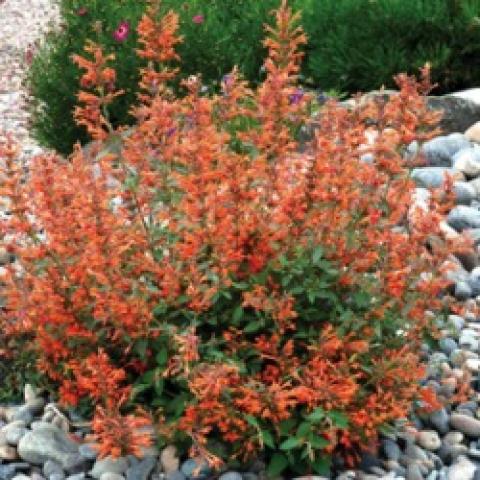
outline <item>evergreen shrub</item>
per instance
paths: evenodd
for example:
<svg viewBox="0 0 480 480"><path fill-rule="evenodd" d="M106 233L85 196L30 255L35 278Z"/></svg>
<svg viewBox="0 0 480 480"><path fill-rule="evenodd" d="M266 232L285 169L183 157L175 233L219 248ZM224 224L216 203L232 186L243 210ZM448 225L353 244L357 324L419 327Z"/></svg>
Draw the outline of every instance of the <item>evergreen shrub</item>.
<svg viewBox="0 0 480 480"><path fill-rule="evenodd" d="M304 0L289 0L293 10L303 12L303 23L309 40L303 72L305 86L327 91L354 93L376 89L382 85L393 87L393 77L396 72L414 73L427 62L431 63L433 81L438 83L437 93L466 88L479 82L480 34L480 0ZM129 110L136 100L139 70L145 63L135 55L136 25L146 6L146 0L59 0L63 27L49 34L34 56L27 82L33 98L31 105L33 131L39 142L64 154L71 153L75 141L86 142L88 138L84 129L75 124L72 114L77 103L76 90L81 72L70 58L90 39L102 44L107 52L116 54L114 65L117 72L117 83L126 93L112 108L110 121L116 126L135 121ZM204 87L209 92L218 91L221 78L236 65L244 77L254 85L263 79L262 63L266 50L261 44L263 25L272 23L272 9L278 5L278 0L163 0L160 7L162 15L172 8L180 17L180 33L184 40L177 48L182 60L180 78L201 73ZM115 34L123 23L128 21L128 29L125 36ZM182 92L178 79L175 83L177 93Z"/></svg>
<svg viewBox="0 0 480 480"><path fill-rule="evenodd" d="M399 71L413 73L427 62L431 65L432 81L438 83L437 94L468 88L480 82L480 0L305 0L301 3L304 27L309 37L305 74L311 77L314 83L325 89L334 88L352 93L377 89L382 85L394 88L393 75Z"/></svg>

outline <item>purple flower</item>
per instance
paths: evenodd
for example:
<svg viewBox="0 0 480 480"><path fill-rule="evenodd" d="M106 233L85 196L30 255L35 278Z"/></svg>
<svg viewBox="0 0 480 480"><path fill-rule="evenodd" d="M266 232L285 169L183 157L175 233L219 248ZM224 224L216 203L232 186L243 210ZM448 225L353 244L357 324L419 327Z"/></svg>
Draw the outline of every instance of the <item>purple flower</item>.
<svg viewBox="0 0 480 480"><path fill-rule="evenodd" d="M168 138L174 135L177 129L174 127L169 128L166 132L166 134L167 138Z"/></svg>
<svg viewBox="0 0 480 480"><path fill-rule="evenodd" d="M221 84L222 93L224 96L228 96L229 94L230 87L232 86L234 79L231 74L227 74L222 77Z"/></svg>
<svg viewBox="0 0 480 480"><path fill-rule="evenodd" d="M304 95L304 94L303 90L299 88L293 93L289 95L289 98L290 104L294 104L295 105L299 103L302 99Z"/></svg>
<svg viewBox="0 0 480 480"><path fill-rule="evenodd" d="M317 102L321 105L322 105L327 102L327 101L329 98L324 91L320 90L319 89L317 96Z"/></svg>
<svg viewBox="0 0 480 480"><path fill-rule="evenodd" d="M192 19L193 23L198 24L202 24L204 21L204 16L202 14L198 14L192 17Z"/></svg>
<svg viewBox="0 0 480 480"><path fill-rule="evenodd" d="M229 74L227 74L222 77L222 83L226 86L224 87L229 87L231 85L232 81L233 80L231 75Z"/></svg>
<svg viewBox="0 0 480 480"><path fill-rule="evenodd" d="M130 25L129 22L123 21L122 21L114 32L113 35L114 39L119 42L122 42L126 40L129 34L130 29Z"/></svg>

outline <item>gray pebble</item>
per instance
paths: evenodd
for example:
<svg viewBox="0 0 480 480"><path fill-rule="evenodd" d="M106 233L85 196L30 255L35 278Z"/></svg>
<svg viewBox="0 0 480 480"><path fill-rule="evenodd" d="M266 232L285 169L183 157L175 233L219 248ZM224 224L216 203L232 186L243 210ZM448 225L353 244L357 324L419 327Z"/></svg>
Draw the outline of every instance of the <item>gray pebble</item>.
<svg viewBox="0 0 480 480"><path fill-rule="evenodd" d="M189 459L182 463L181 468L182 473L189 478L194 479L202 480L206 478L209 474L211 470L210 470L209 466L205 463L201 464L199 469L199 465L194 459ZM194 473L198 469L198 473Z"/></svg>
<svg viewBox="0 0 480 480"><path fill-rule="evenodd" d="M126 480L147 480L150 474L153 470L157 462L156 457L146 457L140 461L138 461L134 464L130 461L131 464L126 473Z"/></svg>
<svg viewBox="0 0 480 480"><path fill-rule="evenodd" d="M129 466L127 460L123 457L115 458L109 457L104 458L96 460L90 473L91 476L99 480L103 473L115 473L122 474L127 471Z"/></svg>
<svg viewBox="0 0 480 480"><path fill-rule="evenodd" d="M22 437L29 431L23 426L15 426L11 428L7 428L6 434L5 437L8 444L13 446L17 446Z"/></svg>
<svg viewBox="0 0 480 480"><path fill-rule="evenodd" d="M436 188L441 187L444 183L446 175L454 175L456 171L452 168L440 167L426 167L422 168L414 168L411 173L411 176L418 186L429 188Z"/></svg>
<svg viewBox="0 0 480 480"><path fill-rule="evenodd" d="M86 478L86 474L83 472L81 472L76 474L70 475L68 476L66 480L83 480Z"/></svg>
<svg viewBox="0 0 480 480"><path fill-rule="evenodd" d="M423 448L429 451L434 451L439 449L441 445L441 441L439 436L436 431L428 430L423 430L418 433L417 438L417 443Z"/></svg>
<svg viewBox="0 0 480 480"><path fill-rule="evenodd" d="M464 439L464 434L460 432L456 431L451 431L445 435L443 439L443 443L450 445L461 444Z"/></svg>
<svg viewBox="0 0 480 480"><path fill-rule="evenodd" d="M450 424L454 429L459 431L469 436L476 437L480 437L480 421L467 415L463 414L453 413L450 418Z"/></svg>
<svg viewBox="0 0 480 480"><path fill-rule="evenodd" d="M453 462L457 458L461 455L466 455L468 451L468 447L462 444L450 445L443 444L437 453L443 461L444 463L449 464Z"/></svg>
<svg viewBox="0 0 480 480"><path fill-rule="evenodd" d="M476 468L474 464L464 456L458 458L456 462L448 468L448 480L472 480L475 473Z"/></svg>
<svg viewBox="0 0 480 480"><path fill-rule="evenodd" d="M433 412L429 415L428 420L433 427L441 434L447 434L449 431L449 416L445 408L441 409Z"/></svg>
<svg viewBox="0 0 480 480"><path fill-rule="evenodd" d="M476 192L473 186L467 182L455 182L454 185L455 200L457 205L461 204L464 205L470 205L472 201L476 196Z"/></svg>
<svg viewBox="0 0 480 480"><path fill-rule="evenodd" d="M100 480L125 480L125 477L122 475L117 473L109 472L105 472L100 476Z"/></svg>
<svg viewBox="0 0 480 480"><path fill-rule="evenodd" d="M420 150L423 154L428 165L441 166L452 166L453 156L458 152L469 147L470 143L462 133L454 133L449 135L444 135L436 137L426 142L422 145Z"/></svg>
<svg viewBox="0 0 480 480"><path fill-rule="evenodd" d="M448 317L448 321L457 331L461 331L465 325L465 321L461 316L457 315L449 315Z"/></svg>
<svg viewBox="0 0 480 480"><path fill-rule="evenodd" d="M458 205L451 210L448 215L447 220L448 224L456 230L459 231L470 228L480 228L480 211L472 206Z"/></svg>
<svg viewBox="0 0 480 480"><path fill-rule="evenodd" d="M234 471L230 471L221 475L218 480L243 480L242 475L239 473Z"/></svg>
<svg viewBox="0 0 480 480"><path fill-rule="evenodd" d="M166 480L186 480L187 477L180 471L179 470L175 470L175 471L169 473L165 475ZM254 475L256 476L257 475L253 473L250 475ZM250 480L258 480L253 478ZM245 479L248 480L250 479Z"/></svg>
<svg viewBox="0 0 480 480"><path fill-rule="evenodd" d="M62 472L57 472L59 473L54 473L48 476L48 480L65 480L66 477L64 473Z"/></svg>
<svg viewBox="0 0 480 480"><path fill-rule="evenodd" d="M98 454L97 450L92 446L95 444L90 444L86 443L79 446L79 452L81 456L88 460L96 460Z"/></svg>
<svg viewBox="0 0 480 480"><path fill-rule="evenodd" d="M424 478L422 473L418 464L412 463L407 466L407 474L406 479L409 480L423 480Z"/></svg>
<svg viewBox="0 0 480 480"><path fill-rule="evenodd" d="M463 301L468 299L472 297L473 295L473 291L470 285L467 281L460 281L455 283L454 291L454 295L457 300Z"/></svg>
<svg viewBox="0 0 480 480"><path fill-rule="evenodd" d="M44 463L43 468L43 474L47 477L48 477L55 473L59 473L63 474L64 473L61 465L56 462L51 460L48 460Z"/></svg>
<svg viewBox="0 0 480 480"><path fill-rule="evenodd" d="M400 457L401 453L401 452L400 448L396 442L390 439L387 438L382 440L381 446L383 453L387 459L398 461Z"/></svg>
<svg viewBox="0 0 480 480"><path fill-rule="evenodd" d="M449 337L446 337L439 340L439 346L441 349L445 354L450 356L453 351L458 348L458 346L457 342L453 339Z"/></svg>

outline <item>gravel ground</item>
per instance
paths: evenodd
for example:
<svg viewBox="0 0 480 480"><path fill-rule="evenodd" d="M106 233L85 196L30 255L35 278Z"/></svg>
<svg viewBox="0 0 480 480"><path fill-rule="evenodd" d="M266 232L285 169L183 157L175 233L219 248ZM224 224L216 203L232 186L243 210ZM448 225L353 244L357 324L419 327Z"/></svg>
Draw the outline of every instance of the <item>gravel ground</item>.
<svg viewBox="0 0 480 480"><path fill-rule="evenodd" d="M0 0L0 130L12 132L20 142L23 148L24 156L40 151L35 141L29 136L27 127L28 121L28 115L26 108L27 93L21 84L28 64L28 52L49 28L55 25L58 20L58 9L54 0Z"/></svg>

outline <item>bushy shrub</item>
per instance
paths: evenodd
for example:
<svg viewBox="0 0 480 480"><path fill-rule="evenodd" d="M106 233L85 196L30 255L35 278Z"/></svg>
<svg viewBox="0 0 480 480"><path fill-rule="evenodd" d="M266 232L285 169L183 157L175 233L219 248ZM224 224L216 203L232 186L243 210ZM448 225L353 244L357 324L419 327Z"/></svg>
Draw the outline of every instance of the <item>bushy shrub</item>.
<svg viewBox="0 0 480 480"><path fill-rule="evenodd" d="M160 7L165 14L171 9L179 14L180 24L180 33L185 41L179 45L178 50L181 60L181 74L183 78L201 73L203 82L212 88L217 87L222 76L231 71L233 67L237 66L244 77L251 82L257 83L262 75L261 69L266 52L262 44L264 33L264 24L272 24L273 16L272 11L279 6L279 0L265 0L260 2L253 0L194 0L187 2L176 0L163 0Z"/></svg>
<svg viewBox="0 0 480 480"><path fill-rule="evenodd" d="M375 89L383 85L394 87L393 74L398 71L413 73L428 61L432 67L432 78L439 86L435 93L447 92L470 87L479 83L480 26L478 15L480 8L480 0L321 0L304 0L302 4L304 24L310 38L305 73L324 88L335 88L353 93Z"/></svg>
<svg viewBox="0 0 480 480"><path fill-rule="evenodd" d="M382 84L393 86L392 76L399 71L414 73L427 62L431 62L433 80L439 83L439 92L466 87L479 82L478 68L480 29L477 17L480 6L480 0L445 1L383 0L372 2L368 0L291 0L292 9L303 11L304 23L309 40L303 76L316 88L354 93L379 88ZM137 92L138 70L144 65L135 55L134 47L136 39L134 30L146 4L145 0L106 0L99 2L92 0L59 0L64 24L62 31L50 34L34 58L28 81L32 96L33 129L37 139L43 144L65 154L71 153L75 141L85 142L87 138L84 129L78 127L73 120L72 113L76 104L76 90L81 71L71 62L71 55L79 51L87 39L94 40L103 45L106 51L116 55L117 85L127 93L112 108L110 121L115 126L133 122L130 110ZM255 84L262 79L262 60L266 51L261 44L264 23L270 24L272 20L271 10L278 5L278 0L195 0L187 2L180 0L162 0L161 13L174 9L180 15L180 32L185 41L177 48L182 60L180 79L201 72L205 88L216 89L222 76L236 65L247 80ZM130 30L124 39L114 36L122 21L128 21Z"/></svg>
<svg viewBox="0 0 480 480"><path fill-rule="evenodd" d="M438 268L448 251L437 244L433 253L424 247L429 236L438 232L441 209L433 200L429 214L418 208L407 215L414 186L402 158L402 148L414 139L425 140L437 115L428 112L420 91L428 91L428 83L399 75L400 94L384 103L370 101L352 113L332 102L326 105L318 133L303 154L298 153L297 133L308 120L312 98L296 85L305 37L284 1L266 43L265 81L251 91L235 70L223 78L220 95L203 96L201 82L193 76L184 82L186 97L175 97L167 86L177 73L164 65L176 58L178 17L170 13L157 22L153 6L139 23L140 57L150 65L141 72L142 101L135 111L137 123L133 130L113 129L106 113L117 99L116 75L99 46L89 43L86 58L74 57L83 72L76 118L96 140L87 153L77 147L68 161L52 154L35 157L29 178L23 182L14 144L7 139L0 151L7 168L1 194L10 197L12 218L2 224L8 245L22 266L21 276L10 266L5 277L7 304L1 327L7 336L32 335L31 348L38 357L38 368L59 384L62 402L75 404L88 399L94 410L93 429L103 454L137 453L150 441L142 427L154 419L161 441L173 440L217 466L221 461L247 460L263 453L273 476L288 468L295 472L326 471L332 451L350 455L355 448L369 446L382 426L408 412L413 399L431 398L417 383L424 373L418 357L419 344L432 330L432 317L424 312L443 307L438 295L445 286ZM380 135L371 150L377 159L373 164L361 163L367 118L375 118ZM106 141L114 136L120 148L117 154L104 148Z"/></svg>
<svg viewBox="0 0 480 480"><path fill-rule="evenodd" d="M79 127L73 120L73 112L77 103L76 92L81 73L77 66L71 61L71 56L81 50L88 39L97 41L107 52L115 54L116 59L113 64L117 72L117 85L127 93L112 108L110 121L116 126L133 122L129 109L135 100L140 68L145 65L135 54L136 35L135 30L138 21L146 6L146 0L105 0L101 2L90 0L59 0L63 25L62 29L50 33L34 57L28 77L28 84L33 100L31 107L33 132L41 143L64 154L70 154L76 141L86 142L88 138L84 129ZM221 0L195 1L165 0L161 4L161 15L173 9L180 14L180 33L187 41L177 47L182 60L182 78L201 72L204 83L212 89L218 88L219 79L237 64L246 78L253 82L258 81L265 51L261 43L264 33L263 24L271 22L273 9L278 6L278 0ZM114 35L123 22L128 22L129 30L124 39Z"/></svg>
<svg viewBox="0 0 480 480"><path fill-rule="evenodd" d="M117 82L126 92L110 110L110 121L116 125L132 123L134 119L130 114L130 107L135 102L139 77L140 62L135 52L136 38L136 25L145 9L146 2L142 0L129 0L125 1L111 0L98 1L88 0L59 0L62 24L61 28L50 32L35 54L28 75L27 84L33 99L31 106L33 133L40 143L63 154L70 154L76 140L84 143L89 139L85 129L77 126L73 118L73 113L77 103L76 93L82 71L72 61L72 55L81 51L87 40L94 40L103 45L108 52L116 55L115 67L117 74ZM130 24L126 35L122 35L122 21Z"/></svg>

